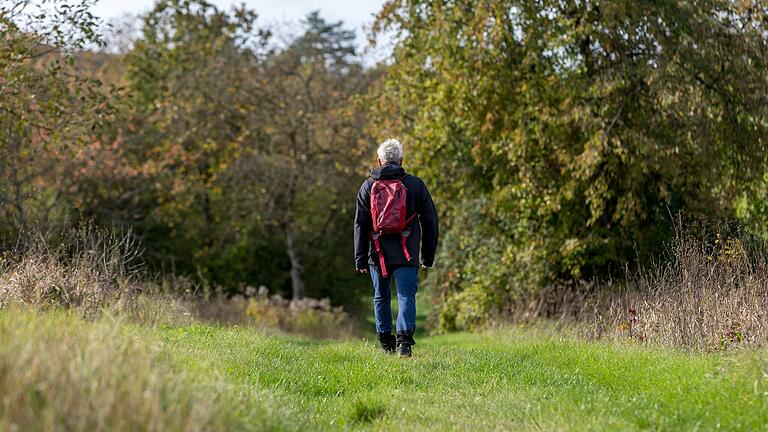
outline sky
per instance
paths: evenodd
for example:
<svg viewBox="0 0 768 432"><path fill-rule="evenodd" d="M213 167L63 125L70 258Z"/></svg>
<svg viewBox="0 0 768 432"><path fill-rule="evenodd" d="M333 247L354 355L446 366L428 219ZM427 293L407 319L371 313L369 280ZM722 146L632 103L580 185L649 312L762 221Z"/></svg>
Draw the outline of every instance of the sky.
<svg viewBox="0 0 768 432"><path fill-rule="evenodd" d="M227 9L232 5L244 3L250 8L256 11L262 26L278 26L299 21L308 13L314 10L320 10L322 17L331 22L344 21L346 28L356 30L358 47L363 47L367 44L365 36L365 26L370 26L374 15L379 11L385 0L207 0L221 8ZM154 5L154 0L99 0L92 12L107 22L114 18L118 18L126 14L138 14L148 11ZM377 60L387 55L386 49L382 47L375 51L364 53L368 62Z"/></svg>

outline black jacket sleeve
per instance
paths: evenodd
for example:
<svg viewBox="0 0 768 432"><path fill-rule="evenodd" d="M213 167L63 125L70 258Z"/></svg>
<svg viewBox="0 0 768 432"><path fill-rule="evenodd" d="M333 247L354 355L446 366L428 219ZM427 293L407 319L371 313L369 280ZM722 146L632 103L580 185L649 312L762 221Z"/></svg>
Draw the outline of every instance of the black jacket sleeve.
<svg viewBox="0 0 768 432"><path fill-rule="evenodd" d="M370 209L370 188L368 180L363 182L357 196L355 216L354 231L355 263L356 269L368 269L369 236L372 230L372 223Z"/></svg>
<svg viewBox="0 0 768 432"><path fill-rule="evenodd" d="M432 267L434 261L438 238L439 231L438 218L434 203L426 186L422 184L422 191L418 211L421 228L422 243L421 258L421 264L428 267Z"/></svg>

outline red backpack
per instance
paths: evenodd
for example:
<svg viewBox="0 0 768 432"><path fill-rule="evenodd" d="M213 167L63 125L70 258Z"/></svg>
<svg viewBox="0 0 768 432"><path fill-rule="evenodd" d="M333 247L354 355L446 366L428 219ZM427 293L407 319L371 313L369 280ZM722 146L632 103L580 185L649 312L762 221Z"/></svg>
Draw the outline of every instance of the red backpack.
<svg viewBox="0 0 768 432"><path fill-rule="evenodd" d="M408 262L411 258L406 246L406 239L410 234L410 230L405 228L415 216L415 214L406 219L406 209L407 205L406 196L407 190L401 180L374 180L371 190L370 206L373 224L373 230L371 234L379 259L382 274L384 278L388 277L384 259L380 246L379 237L383 234L401 234L401 247Z"/></svg>

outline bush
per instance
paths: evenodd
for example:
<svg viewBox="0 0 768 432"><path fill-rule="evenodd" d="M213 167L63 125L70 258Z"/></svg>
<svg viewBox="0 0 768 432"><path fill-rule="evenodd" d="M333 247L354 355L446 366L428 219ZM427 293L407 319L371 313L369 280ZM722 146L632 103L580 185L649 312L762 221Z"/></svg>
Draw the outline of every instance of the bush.
<svg viewBox="0 0 768 432"><path fill-rule="evenodd" d="M464 206L461 212L452 218L451 227L441 239L441 246L438 258L439 268L429 273L425 286L437 297L435 301L437 313L436 330L441 331L472 331L487 324L507 304L516 302L524 296L546 284L544 276L548 270L541 264L545 259L542 246L533 241L522 248L510 241L503 241L503 234L496 229L484 225L483 221L493 216L488 210L489 202L479 198Z"/></svg>
<svg viewBox="0 0 768 432"><path fill-rule="evenodd" d="M331 338L335 339L349 337L355 334L353 322L342 307L333 307L327 298L319 300L310 298L290 301L278 295L270 296L268 290L263 286L257 291L252 288L248 291L256 291L255 295L248 300L246 311L247 316L257 325L316 338Z"/></svg>

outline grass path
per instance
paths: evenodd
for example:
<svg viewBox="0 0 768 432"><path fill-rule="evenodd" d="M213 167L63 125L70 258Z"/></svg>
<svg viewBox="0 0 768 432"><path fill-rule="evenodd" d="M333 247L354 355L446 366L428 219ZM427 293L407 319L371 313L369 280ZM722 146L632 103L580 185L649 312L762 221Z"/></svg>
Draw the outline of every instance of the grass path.
<svg viewBox="0 0 768 432"><path fill-rule="evenodd" d="M755 430L765 430L768 423L768 357L764 353L716 354L688 354L628 344L573 341L529 330L501 330L480 334L457 334L419 339L412 359L401 359L380 353L374 344L365 341L321 342L265 335L253 329L199 325L175 327L140 327L106 319L89 324L67 314L0 311L0 430L91 430L403 430Z"/></svg>
<svg viewBox="0 0 768 432"><path fill-rule="evenodd" d="M498 331L481 335L461 334L422 339L416 347L415 358L401 359L379 353L373 344L361 342L311 342L282 338L269 338L248 330L194 326L162 330L159 336L192 364L221 372L235 385L267 389L283 407L290 407L288 414L301 429L394 429L402 423L418 430L713 430L764 430L768 424L768 407L765 356L742 354L736 357L716 355L689 355L628 345L576 342L511 331Z"/></svg>

